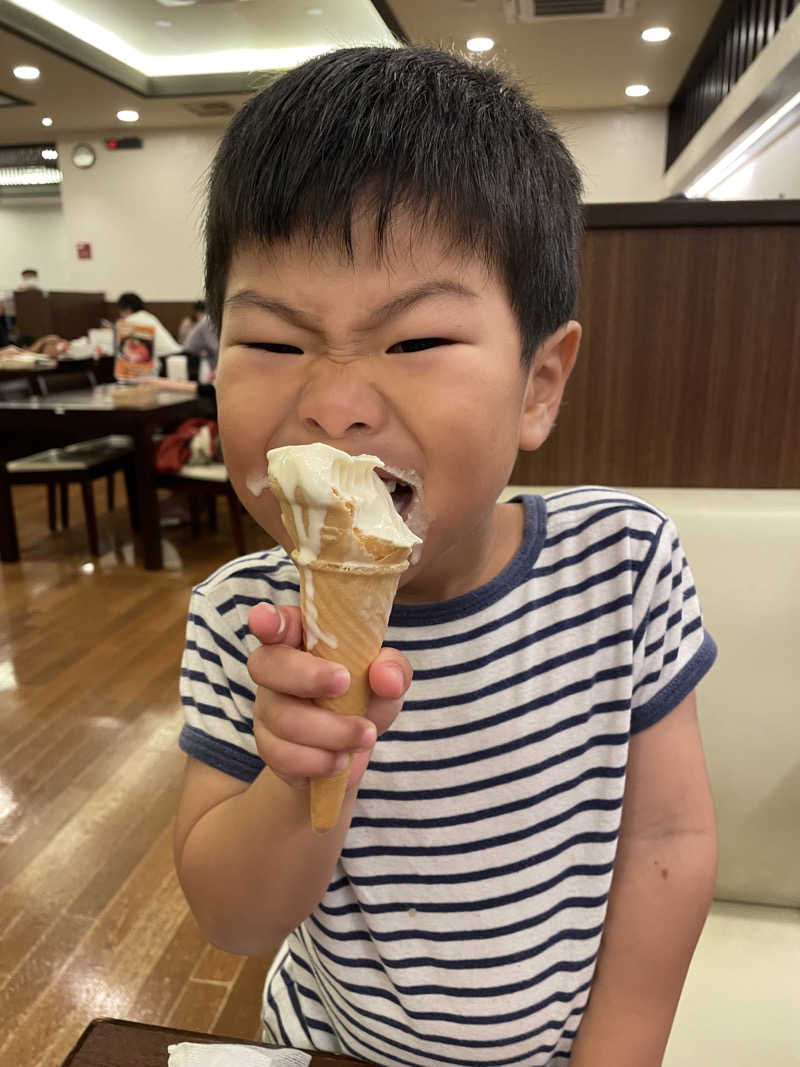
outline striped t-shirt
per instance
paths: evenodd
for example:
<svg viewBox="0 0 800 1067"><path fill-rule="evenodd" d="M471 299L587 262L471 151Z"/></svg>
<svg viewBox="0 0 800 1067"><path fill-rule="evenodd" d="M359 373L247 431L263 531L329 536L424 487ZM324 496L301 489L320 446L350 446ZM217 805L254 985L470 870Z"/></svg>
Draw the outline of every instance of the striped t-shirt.
<svg viewBox="0 0 800 1067"><path fill-rule="evenodd" d="M527 496L523 544L508 565L486 585L444 603L394 606L385 643L402 651L414 668L413 682L398 718L378 742L361 784L350 829L326 894L310 916L286 939L266 978L263 1007L265 1040L343 1052L379 1065L540 1065L565 1063L589 995L615 859L630 736L663 718L690 693L715 659L715 643L704 631L692 576L672 522L654 507L626 493L594 486L542 496ZM262 770L251 730L254 689L245 662L257 643L247 629L247 612L258 601L298 604L298 574L282 548L233 560L196 588L191 602L181 683L186 722L179 743L188 754L246 781Z"/></svg>

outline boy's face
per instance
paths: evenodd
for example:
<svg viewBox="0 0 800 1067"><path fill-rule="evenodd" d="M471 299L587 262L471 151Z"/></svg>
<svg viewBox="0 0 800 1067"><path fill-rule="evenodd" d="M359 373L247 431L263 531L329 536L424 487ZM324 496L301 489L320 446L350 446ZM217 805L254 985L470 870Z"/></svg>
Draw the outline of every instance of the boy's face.
<svg viewBox="0 0 800 1067"><path fill-rule="evenodd" d="M519 448L537 448L547 435L571 361L553 402L554 379L564 355L540 363L546 341L529 373L520 366L520 334L503 285L476 260L448 254L439 240L414 237L408 222L396 220L383 262L374 254L372 221L364 217L353 223L354 263L330 248L312 251L300 240L264 249L242 248L234 257L227 282L216 384L224 456L234 488L256 521L287 549L292 547L282 526L277 502L264 486L267 450L278 446L324 442L351 454L376 454L387 467L413 472L422 482L421 518L408 522L424 539L420 560L405 572L399 599L435 600L457 595L491 578L492 561L509 554L508 536L518 538L521 521L498 520L494 503L508 478Z"/></svg>

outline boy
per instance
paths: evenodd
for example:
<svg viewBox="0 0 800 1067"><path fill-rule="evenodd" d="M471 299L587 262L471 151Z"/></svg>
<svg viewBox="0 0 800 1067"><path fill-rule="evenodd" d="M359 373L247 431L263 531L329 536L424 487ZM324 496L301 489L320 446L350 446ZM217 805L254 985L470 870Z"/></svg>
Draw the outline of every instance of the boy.
<svg viewBox="0 0 800 1067"><path fill-rule="evenodd" d="M329 54L289 72L248 103L233 121L213 165L207 223L207 288L212 319L220 329L219 414L226 464L241 500L283 547L227 564L193 592L181 680L186 720L180 743L190 757L176 829L176 863L187 898L209 940L237 954L277 953L265 983L264 1040L345 1052L374 1064L495 1064L653 1067L660 1063L688 963L709 906L716 870L713 820L692 691L715 657L713 641L704 633L693 583L671 522L650 506L626 494L595 487L496 505L520 449L539 449L552 427L581 336L574 320L581 218L579 175L553 128L500 74L431 48L354 48ZM383 650L369 672L373 695L364 720L340 719L312 703L347 688L346 672L303 651L297 579L275 501L264 487L267 449L319 441L355 454L370 453L408 477L396 503L424 542L421 557L404 575ZM343 817L321 838L310 831L306 782L341 766L354 753Z"/></svg>

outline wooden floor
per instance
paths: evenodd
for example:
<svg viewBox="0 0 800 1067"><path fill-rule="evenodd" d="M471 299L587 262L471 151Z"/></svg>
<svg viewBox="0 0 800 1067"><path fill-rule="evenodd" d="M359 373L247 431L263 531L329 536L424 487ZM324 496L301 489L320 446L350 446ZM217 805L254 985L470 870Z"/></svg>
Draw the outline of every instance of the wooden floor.
<svg viewBox="0 0 800 1067"><path fill-rule="evenodd" d="M71 501L72 527L52 535L46 524L46 491L36 486L14 488L22 562L0 565L0 1021L0 1066L7 1067L58 1066L92 1017L112 1016L249 1038L257 1036L261 985L268 960L233 957L212 948L203 939L187 909L172 866L171 833L184 758L176 746L181 719L177 680L190 587L236 553L223 507L218 530L192 538L188 525L164 530L165 570L145 572L139 550L131 541L122 485L117 486L115 513L104 512L104 486L97 484L102 557L90 557L78 494ZM246 526L249 551L266 545L266 538L249 519Z"/></svg>

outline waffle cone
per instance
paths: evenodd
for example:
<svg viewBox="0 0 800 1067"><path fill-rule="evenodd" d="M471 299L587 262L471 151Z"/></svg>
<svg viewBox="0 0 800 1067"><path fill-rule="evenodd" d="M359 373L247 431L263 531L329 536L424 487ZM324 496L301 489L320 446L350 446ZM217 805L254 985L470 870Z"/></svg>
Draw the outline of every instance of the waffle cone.
<svg viewBox="0 0 800 1067"><path fill-rule="evenodd" d="M306 625L306 641L312 654L347 667L352 681L347 691L339 697L317 701L318 705L343 715L364 715L370 692L368 670L381 648L398 582L408 563L350 565L316 561L298 567L301 587L301 609ZM325 779L312 779L310 785L311 827L320 834L329 831L338 821L349 776L349 769Z"/></svg>

